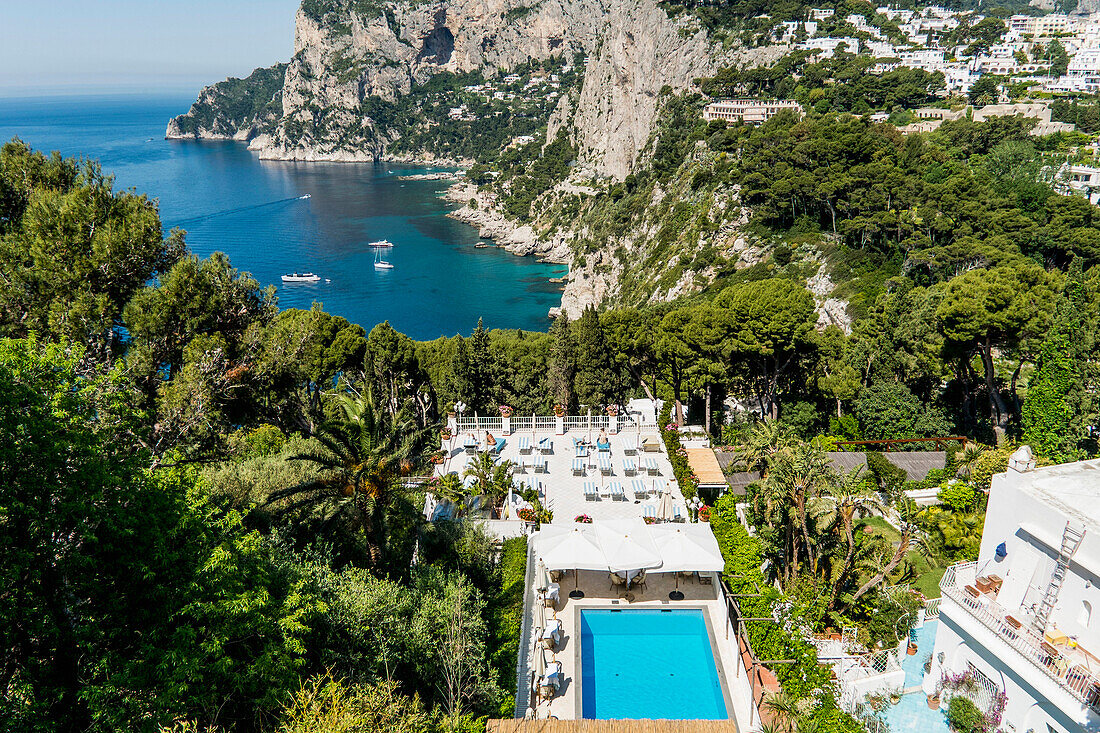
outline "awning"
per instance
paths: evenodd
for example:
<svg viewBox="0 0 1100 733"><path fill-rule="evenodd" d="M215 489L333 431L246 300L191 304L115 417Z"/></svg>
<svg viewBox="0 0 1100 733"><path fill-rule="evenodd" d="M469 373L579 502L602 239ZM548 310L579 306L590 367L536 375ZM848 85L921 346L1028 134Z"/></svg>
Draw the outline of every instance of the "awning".
<svg viewBox="0 0 1100 733"><path fill-rule="evenodd" d="M587 528L593 525L566 527L544 523L538 533L537 552L547 570L608 570L608 566L604 559L604 554L594 532Z"/></svg>
<svg viewBox="0 0 1100 733"><path fill-rule="evenodd" d="M689 465L697 478L699 486L707 488L716 488L725 489L727 485L726 478L712 449L708 448L686 448Z"/></svg>
<svg viewBox="0 0 1100 733"><path fill-rule="evenodd" d="M725 563L716 539L707 523L655 525L649 527L652 538L662 558L661 572L718 572L724 569Z"/></svg>
<svg viewBox="0 0 1100 733"><path fill-rule="evenodd" d="M662 560L650 533L650 529L640 517L629 519L604 521L591 525L596 528L596 532L606 565L612 571L623 571L656 568L661 565Z"/></svg>

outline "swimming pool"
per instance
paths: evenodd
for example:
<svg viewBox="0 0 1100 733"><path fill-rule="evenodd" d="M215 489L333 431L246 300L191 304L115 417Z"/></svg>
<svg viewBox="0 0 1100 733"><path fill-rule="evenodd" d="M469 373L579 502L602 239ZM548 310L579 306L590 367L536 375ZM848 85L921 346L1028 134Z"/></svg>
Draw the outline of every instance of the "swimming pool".
<svg viewBox="0 0 1100 733"><path fill-rule="evenodd" d="M729 717L704 615L702 609L654 610L589 609L580 611L582 717L588 719L725 719Z"/></svg>

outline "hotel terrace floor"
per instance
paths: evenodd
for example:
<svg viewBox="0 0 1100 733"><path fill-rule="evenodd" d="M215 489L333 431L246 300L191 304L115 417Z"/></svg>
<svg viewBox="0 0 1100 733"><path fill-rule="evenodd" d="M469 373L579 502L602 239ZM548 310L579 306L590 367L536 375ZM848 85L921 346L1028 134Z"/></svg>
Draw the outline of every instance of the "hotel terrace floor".
<svg viewBox="0 0 1100 733"><path fill-rule="evenodd" d="M560 435L553 430L526 430L503 436L499 430L491 431L495 437L503 437L506 441L499 456L524 468L514 475L518 487L533 481L540 488L543 506L554 513L553 524L573 523L576 516L586 514L596 520L632 518L656 513L662 488L667 485L670 490L675 511L686 520L688 513L659 434L653 426L638 428L632 426L610 437L611 450L602 454L594 447L584 452L580 472L573 469L577 456L574 439L595 440L600 430L569 430ZM477 450L483 449L485 430L459 432L442 445L447 459L436 469L439 476L452 471L462 475L472 455L463 445L471 439L477 442ZM592 484L596 490L596 499L585 497L585 484ZM616 483L622 488L622 498L614 498L610 492ZM546 438L551 446L548 451L540 452L538 443ZM659 450L650 452L642 451L643 440ZM600 470L601 455L606 457L610 470ZM546 464L536 470L534 463L541 455ZM637 473L628 472L628 463L633 463ZM635 493L639 487L646 493Z"/></svg>

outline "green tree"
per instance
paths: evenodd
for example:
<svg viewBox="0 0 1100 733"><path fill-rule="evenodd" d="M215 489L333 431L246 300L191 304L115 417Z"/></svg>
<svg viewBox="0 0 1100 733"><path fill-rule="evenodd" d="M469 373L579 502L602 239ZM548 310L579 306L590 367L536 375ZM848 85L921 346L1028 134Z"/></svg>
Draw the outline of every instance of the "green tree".
<svg viewBox="0 0 1100 733"><path fill-rule="evenodd" d="M922 403L905 385L895 382L878 382L860 390L853 404L853 412L859 421L863 435L869 439L890 439L946 436L950 430L950 424L940 410L933 406Z"/></svg>
<svg viewBox="0 0 1100 733"><path fill-rule="evenodd" d="M1088 299L1079 260L1075 260L1064 289L1058 300L1050 328L1040 347L1022 410L1022 439L1032 447L1037 454L1057 462L1073 460L1083 457L1082 443L1087 437L1087 427L1093 423L1096 415L1096 399L1085 371L1093 349L1093 329L1086 326L1093 310Z"/></svg>
<svg viewBox="0 0 1100 733"><path fill-rule="evenodd" d="M573 405L573 386L576 367L575 344L568 317L563 314L555 318L550 329L551 344L548 365L548 384L553 402L568 408Z"/></svg>
<svg viewBox="0 0 1100 733"><path fill-rule="evenodd" d="M579 403L596 410L619 397L614 393L615 381L613 375L610 349L597 313L594 307L589 306L572 326L572 336L575 344L576 366L574 377L574 392Z"/></svg>

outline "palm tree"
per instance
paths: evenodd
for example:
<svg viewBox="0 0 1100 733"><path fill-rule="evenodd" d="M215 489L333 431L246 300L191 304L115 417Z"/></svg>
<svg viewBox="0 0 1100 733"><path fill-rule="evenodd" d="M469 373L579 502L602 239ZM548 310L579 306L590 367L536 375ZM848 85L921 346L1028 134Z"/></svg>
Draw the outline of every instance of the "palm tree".
<svg viewBox="0 0 1100 733"><path fill-rule="evenodd" d="M810 509L811 515L826 526L842 532L846 547L845 555L838 570L834 569L831 579L832 586L827 610L834 610L840 592L852 569L856 550L854 531L854 523L858 519L873 515L885 515L886 506L872 493L867 490L866 484L857 470L841 478L834 486L830 495L818 497Z"/></svg>
<svg viewBox="0 0 1100 733"><path fill-rule="evenodd" d="M972 471L977 464L985 451L985 447L977 443L968 442L956 462L957 468L957 475L965 479L969 479Z"/></svg>
<svg viewBox="0 0 1100 733"><path fill-rule="evenodd" d="M761 421L752 427L746 440L741 446L741 455L749 471L759 469L767 475L769 461L772 456L790 447L793 441L789 429L777 421Z"/></svg>
<svg viewBox="0 0 1100 733"><path fill-rule="evenodd" d="M766 486L771 496L786 502L793 511L798 536L790 536L789 572L798 574L799 538L815 574L817 569L816 543L810 538L807 506L810 501L827 491L829 486L835 482L835 475L824 452L812 445L803 443L789 449L774 453L769 460L770 469Z"/></svg>
<svg viewBox="0 0 1100 733"><path fill-rule="evenodd" d="M514 462L507 460L496 462L491 454L486 451L478 454L474 462L468 466L464 473L464 477L473 477L475 486L479 492L487 497L494 507L502 500L512 484L512 469Z"/></svg>
<svg viewBox="0 0 1100 733"><path fill-rule="evenodd" d="M336 398L342 414L338 420L322 422L312 433L313 443L307 450L288 459L308 462L318 469L316 477L303 483L273 492L264 505L277 505L275 512L281 517L308 513L316 519L322 532L342 531L349 537L364 543L371 564L379 563L388 544L388 516L406 495L402 480L418 461L427 429L417 429L413 421L392 417L375 403L370 389L362 393L339 394Z"/></svg>

